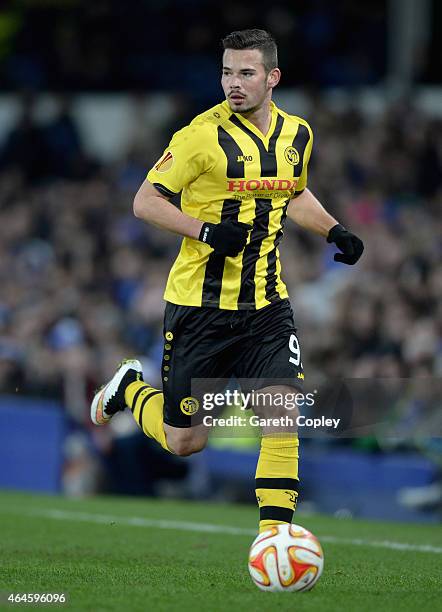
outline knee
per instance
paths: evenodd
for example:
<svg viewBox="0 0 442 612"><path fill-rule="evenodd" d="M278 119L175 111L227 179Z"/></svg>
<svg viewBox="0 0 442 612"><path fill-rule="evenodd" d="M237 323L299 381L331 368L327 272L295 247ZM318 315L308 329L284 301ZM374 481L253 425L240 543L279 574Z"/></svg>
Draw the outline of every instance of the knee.
<svg viewBox="0 0 442 612"><path fill-rule="evenodd" d="M206 440L201 439L183 438L179 438L168 442L168 446L172 453L178 456L188 456L201 451L206 445Z"/></svg>

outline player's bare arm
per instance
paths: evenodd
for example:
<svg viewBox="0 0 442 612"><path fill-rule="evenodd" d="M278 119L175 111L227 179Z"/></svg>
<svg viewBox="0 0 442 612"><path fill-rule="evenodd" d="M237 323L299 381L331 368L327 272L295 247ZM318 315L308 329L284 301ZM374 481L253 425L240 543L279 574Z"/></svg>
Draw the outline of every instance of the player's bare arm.
<svg viewBox="0 0 442 612"><path fill-rule="evenodd" d="M300 195L290 201L287 211L287 215L297 224L303 228L325 237L327 237L329 232L332 227L338 224L338 221L328 213L319 201L307 187Z"/></svg>
<svg viewBox="0 0 442 612"><path fill-rule="evenodd" d="M307 187L300 195L290 201L287 210L287 216L300 226L308 230L327 238L327 242L335 243L342 253L335 254L334 259L336 261L352 265L358 261L362 254L364 249L363 242L356 236L342 226L333 216L328 213L319 201Z"/></svg>
<svg viewBox="0 0 442 612"><path fill-rule="evenodd" d="M182 212L175 206L164 196L146 179L141 186L134 199L133 211L136 217L155 226L189 238L198 239L202 228L203 222Z"/></svg>

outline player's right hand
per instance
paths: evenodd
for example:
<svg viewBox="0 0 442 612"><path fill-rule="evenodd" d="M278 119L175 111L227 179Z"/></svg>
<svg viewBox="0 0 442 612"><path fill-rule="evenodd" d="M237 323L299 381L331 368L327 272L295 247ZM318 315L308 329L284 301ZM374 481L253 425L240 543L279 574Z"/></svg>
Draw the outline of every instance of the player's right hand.
<svg viewBox="0 0 442 612"><path fill-rule="evenodd" d="M244 248L247 242L248 234L253 226L237 221L225 221L218 224L204 222L199 235L199 240L211 246L217 254L225 256L234 257L238 255Z"/></svg>

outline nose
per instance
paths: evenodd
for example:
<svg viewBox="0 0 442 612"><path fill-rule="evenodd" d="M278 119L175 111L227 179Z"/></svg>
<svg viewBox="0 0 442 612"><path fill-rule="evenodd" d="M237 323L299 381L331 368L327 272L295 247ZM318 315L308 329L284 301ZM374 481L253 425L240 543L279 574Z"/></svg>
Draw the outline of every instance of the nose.
<svg viewBox="0 0 442 612"><path fill-rule="evenodd" d="M238 89L239 89L241 85L240 80L238 76L232 75L230 78L230 80L229 85L231 90Z"/></svg>

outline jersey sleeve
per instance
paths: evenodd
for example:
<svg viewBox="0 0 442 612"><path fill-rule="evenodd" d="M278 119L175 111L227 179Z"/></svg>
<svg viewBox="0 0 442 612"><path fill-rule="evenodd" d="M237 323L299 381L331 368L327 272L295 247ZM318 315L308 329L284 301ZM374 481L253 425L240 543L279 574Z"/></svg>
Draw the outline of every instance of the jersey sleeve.
<svg viewBox="0 0 442 612"><path fill-rule="evenodd" d="M164 196L171 197L178 193L208 169L208 162L207 145L207 140L201 128L189 125L174 134L170 143L161 157L147 174L147 178Z"/></svg>
<svg viewBox="0 0 442 612"><path fill-rule="evenodd" d="M303 165L302 170L295 192L295 197L304 191L307 186L308 170L308 165L310 158L312 150L313 142L313 133L309 125L307 123L306 125L309 135L308 140L306 144L303 156Z"/></svg>

